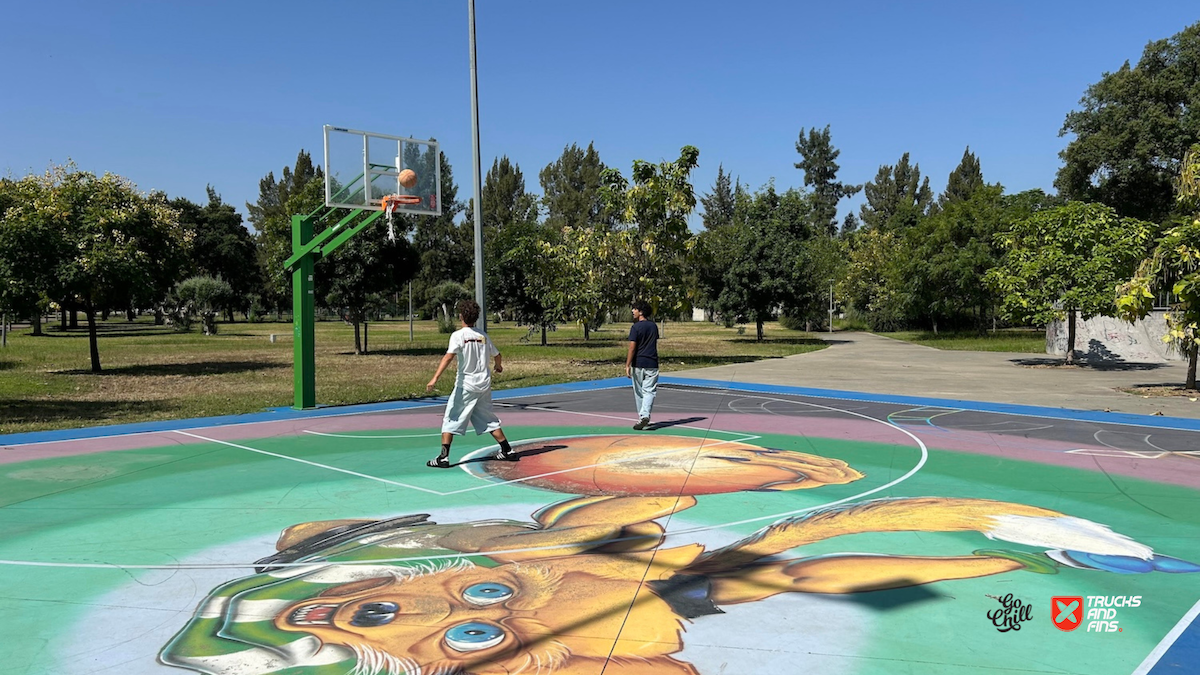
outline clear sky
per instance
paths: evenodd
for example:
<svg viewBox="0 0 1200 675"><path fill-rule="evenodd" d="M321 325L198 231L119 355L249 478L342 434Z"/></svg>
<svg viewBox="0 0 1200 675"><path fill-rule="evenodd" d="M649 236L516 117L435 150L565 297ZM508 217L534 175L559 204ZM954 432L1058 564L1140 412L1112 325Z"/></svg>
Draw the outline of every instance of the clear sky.
<svg viewBox="0 0 1200 675"><path fill-rule="evenodd" d="M648 0L591 2L477 0L477 20L482 152L485 166L504 153L521 165L529 188L540 193L536 174L569 144L594 142L602 160L627 174L633 159L674 159L685 143L700 148L700 167L694 175L698 194L710 189L719 164L754 188L773 177L780 188L803 185L794 145L800 128L831 125L843 181L863 183L907 150L939 192L968 144L980 158L986 181L1002 183L1009 192L1052 185L1064 139L1057 132L1088 86L1127 60L1136 62L1147 41L1169 37L1200 18L1196 1L1145 1L843 2ZM316 2L59 2L6 2L0 30L0 57L5 71L0 99L0 172L21 175L72 159L84 170L124 174L145 191L156 189L202 202L208 183L244 213L263 175L291 164L302 147L321 160L323 124L438 140L454 169L461 199L471 196L471 167L466 0ZM842 202L843 215L860 201Z"/></svg>

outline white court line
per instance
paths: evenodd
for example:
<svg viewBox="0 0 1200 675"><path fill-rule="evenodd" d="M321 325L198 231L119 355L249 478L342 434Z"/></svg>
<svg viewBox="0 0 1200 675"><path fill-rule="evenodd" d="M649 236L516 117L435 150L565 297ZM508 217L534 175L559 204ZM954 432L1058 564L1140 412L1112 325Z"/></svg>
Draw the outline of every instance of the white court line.
<svg viewBox="0 0 1200 675"><path fill-rule="evenodd" d="M1158 644L1131 675L1147 675L1190 624L1194 620L1200 615L1200 601L1198 601L1179 621Z"/></svg>
<svg viewBox="0 0 1200 675"><path fill-rule="evenodd" d="M337 434L320 432L309 430L302 430L302 433L326 437L357 439L386 439L409 438L439 437L441 433L409 435L379 435L367 436L344 434Z"/></svg>
<svg viewBox="0 0 1200 675"><path fill-rule="evenodd" d="M439 495L443 494L429 489L385 479L365 474L289 456L258 449L226 441L206 437L179 430L171 432L210 442L217 443L244 450L291 461L371 480L387 484L414 489L419 491Z"/></svg>

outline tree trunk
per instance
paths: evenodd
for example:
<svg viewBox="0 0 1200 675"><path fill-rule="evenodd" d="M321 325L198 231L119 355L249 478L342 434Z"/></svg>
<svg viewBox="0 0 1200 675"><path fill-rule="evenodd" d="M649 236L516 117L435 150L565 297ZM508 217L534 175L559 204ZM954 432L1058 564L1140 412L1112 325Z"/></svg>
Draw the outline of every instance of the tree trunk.
<svg viewBox="0 0 1200 675"><path fill-rule="evenodd" d="M98 349L97 330L95 316L95 309L89 304L84 307L88 326L89 336L89 343L91 367L91 372L97 373L101 372L101 366Z"/></svg>
<svg viewBox="0 0 1200 675"><path fill-rule="evenodd" d="M939 333L938 328L938 324L936 319L935 317L932 321L933 332L936 337Z"/></svg>
<svg viewBox="0 0 1200 675"><path fill-rule="evenodd" d="M101 311L101 320L107 322L110 316L110 310L106 308Z"/></svg>
<svg viewBox="0 0 1200 675"><path fill-rule="evenodd" d="M7 313L4 313L1 321L0 319L0 346L7 347L8 328Z"/></svg>
<svg viewBox="0 0 1200 675"><path fill-rule="evenodd" d="M756 319L756 334L758 342L762 342L764 338L764 323L762 319Z"/></svg>
<svg viewBox="0 0 1200 675"><path fill-rule="evenodd" d="M128 322L133 322L136 316L135 311L132 307L128 307L126 311L126 317Z"/></svg>
<svg viewBox="0 0 1200 675"><path fill-rule="evenodd" d="M363 353L365 354L369 353L369 323L364 320L363 323Z"/></svg>
<svg viewBox="0 0 1200 675"><path fill-rule="evenodd" d="M363 353L361 336L360 331L360 323L357 317L354 317L352 322L354 327L355 349L355 354L359 355Z"/></svg>
<svg viewBox="0 0 1200 675"><path fill-rule="evenodd" d="M68 327L68 311L65 306L60 306L60 330L65 331Z"/></svg>
<svg viewBox="0 0 1200 675"><path fill-rule="evenodd" d="M588 341L590 337L589 324L586 319L583 323L583 327L584 337L585 341Z"/></svg>
<svg viewBox="0 0 1200 675"><path fill-rule="evenodd" d="M1200 352L1200 344L1193 343L1190 350L1188 368L1185 385L1185 389L1197 390L1197 368L1198 352Z"/></svg>
<svg viewBox="0 0 1200 675"><path fill-rule="evenodd" d="M1074 310L1068 310L1068 342L1066 354L1066 364L1075 364L1076 317Z"/></svg>
<svg viewBox="0 0 1200 675"><path fill-rule="evenodd" d="M541 327L541 346L547 346L547 328L544 323Z"/></svg>
<svg viewBox="0 0 1200 675"><path fill-rule="evenodd" d="M165 317L164 312L161 306L155 308L154 317L154 323L157 327L165 324Z"/></svg>
<svg viewBox="0 0 1200 675"><path fill-rule="evenodd" d="M40 310L37 310L32 317L33 336L43 336L42 323L42 314Z"/></svg>
<svg viewBox="0 0 1200 675"><path fill-rule="evenodd" d="M74 329L79 328L78 319L78 314L77 307L73 304L71 307L69 315L69 328Z"/></svg>

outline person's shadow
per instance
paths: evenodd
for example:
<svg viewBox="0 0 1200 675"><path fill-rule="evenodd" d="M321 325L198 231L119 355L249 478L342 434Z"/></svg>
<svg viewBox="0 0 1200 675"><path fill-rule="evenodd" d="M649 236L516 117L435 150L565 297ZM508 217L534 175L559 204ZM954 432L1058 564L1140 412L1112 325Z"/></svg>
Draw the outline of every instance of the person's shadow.
<svg viewBox="0 0 1200 675"><path fill-rule="evenodd" d="M666 421L653 423L647 426L646 430L654 431L674 426L678 426L703 421L707 419L706 417L693 417L683 419Z"/></svg>
<svg viewBox="0 0 1200 675"><path fill-rule="evenodd" d="M457 466L462 464L497 461L506 461L504 462L518 461L525 457L530 457L566 448L569 446L561 444L547 444L529 448L523 449L512 454L512 459L504 460L500 460L491 455L482 456L463 460L459 462L451 464L450 466Z"/></svg>

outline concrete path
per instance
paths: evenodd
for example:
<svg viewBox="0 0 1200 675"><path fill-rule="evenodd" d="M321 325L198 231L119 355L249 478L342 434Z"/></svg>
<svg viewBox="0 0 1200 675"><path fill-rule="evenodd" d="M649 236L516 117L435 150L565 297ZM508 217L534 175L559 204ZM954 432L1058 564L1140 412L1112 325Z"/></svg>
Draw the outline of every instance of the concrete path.
<svg viewBox="0 0 1200 675"><path fill-rule="evenodd" d="M1036 354L939 350L860 331L817 335L832 344L824 350L789 357L676 372L670 374L678 377L811 387L873 393L1031 405L1077 409L1200 418L1200 402L1184 397L1143 397L1118 391L1124 387L1164 384L1182 384L1186 374L1186 363L1119 363L1096 368L1056 368L1023 366L1018 362L1053 363L1053 357Z"/></svg>

